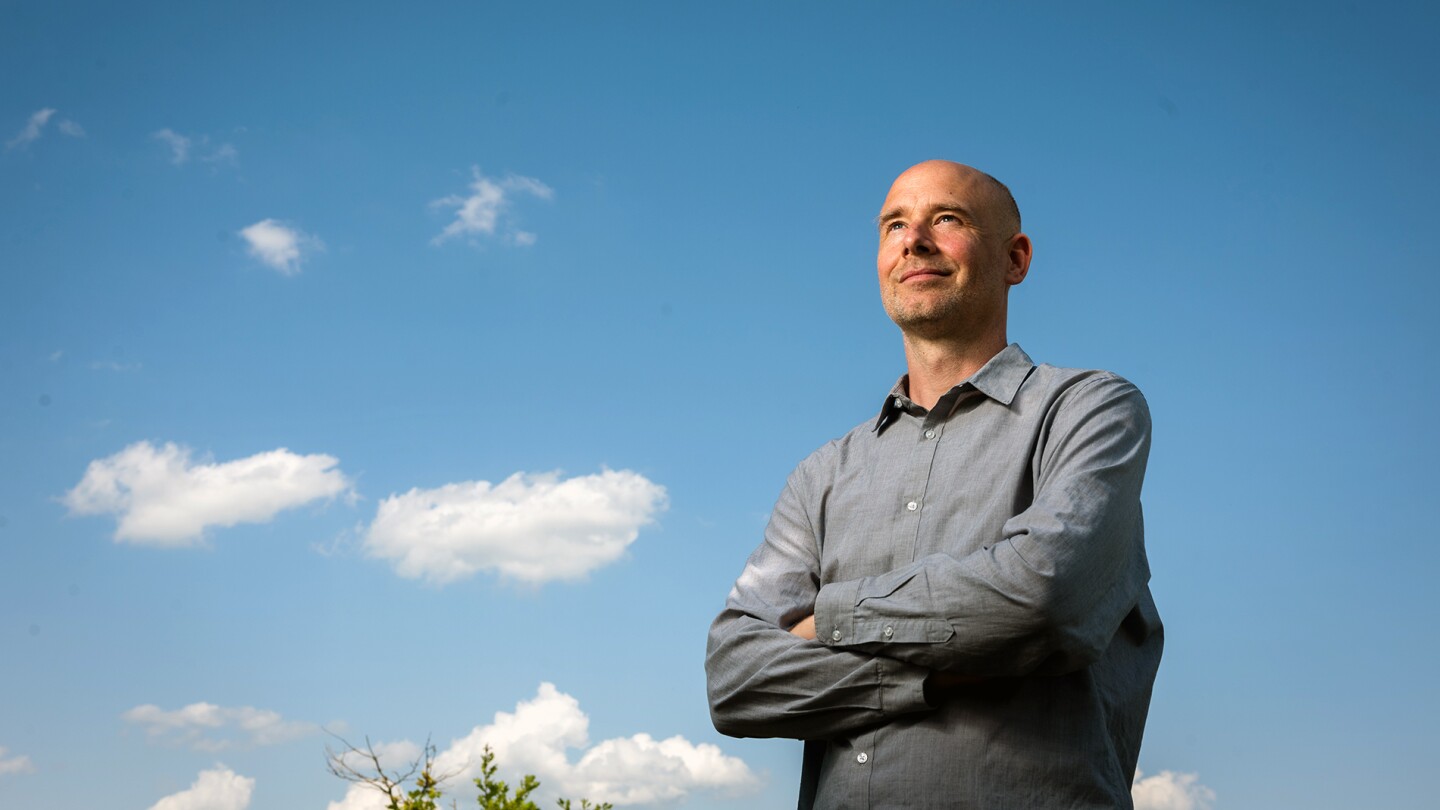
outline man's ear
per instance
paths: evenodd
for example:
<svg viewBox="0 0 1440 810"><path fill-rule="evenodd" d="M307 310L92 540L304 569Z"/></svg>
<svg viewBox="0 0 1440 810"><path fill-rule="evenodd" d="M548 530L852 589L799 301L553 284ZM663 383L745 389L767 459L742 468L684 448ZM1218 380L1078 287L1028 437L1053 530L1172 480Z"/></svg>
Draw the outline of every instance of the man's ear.
<svg viewBox="0 0 1440 810"><path fill-rule="evenodd" d="M1020 284L1026 277L1033 255L1033 246L1028 236L1022 232L1017 234L1011 238L1008 247L1007 255L1009 262L1005 277L1007 284L1012 285Z"/></svg>

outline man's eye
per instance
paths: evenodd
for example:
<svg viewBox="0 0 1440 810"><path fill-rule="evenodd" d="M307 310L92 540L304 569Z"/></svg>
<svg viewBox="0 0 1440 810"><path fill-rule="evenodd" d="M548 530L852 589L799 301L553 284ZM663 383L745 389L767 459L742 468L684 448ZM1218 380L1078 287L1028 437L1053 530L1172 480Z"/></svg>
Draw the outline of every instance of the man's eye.
<svg viewBox="0 0 1440 810"><path fill-rule="evenodd" d="M889 232L898 230L904 227L904 223L899 221L893 221L886 224L884 228L885 231Z"/></svg>
<svg viewBox="0 0 1440 810"><path fill-rule="evenodd" d="M960 221L958 217L952 214L945 214L938 216L936 222L943 222L947 221L958 222Z"/></svg>

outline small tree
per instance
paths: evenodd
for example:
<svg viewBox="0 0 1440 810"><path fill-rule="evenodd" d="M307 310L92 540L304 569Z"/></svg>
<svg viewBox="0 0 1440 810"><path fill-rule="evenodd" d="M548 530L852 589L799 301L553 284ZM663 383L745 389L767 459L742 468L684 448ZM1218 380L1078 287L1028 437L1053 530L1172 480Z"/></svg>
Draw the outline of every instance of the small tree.
<svg viewBox="0 0 1440 810"><path fill-rule="evenodd" d="M337 735L333 735L345 748L339 753L326 746L327 770L344 781L366 785L384 794L387 800L386 810L438 810L437 800L442 796L440 785L456 773L436 774L435 767L436 748L428 739L420 756L406 765L387 772L368 736L363 749L355 746ZM407 791L404 786L413 780L415 786Z"/></svg>
<svg viewBox="0 0 1440 810"><path fill-rule="evenodd" d="M442 797L441 784L460 772L437 773L435 769L436 748L428 739L420 756L403 767L386 771L368 736L362 749L337 736L345 749L338 753L327 745L327 768L330 773L348 782L366 785L382 793L387 799L386 810L438 810L437 800ZM512 795L510 785L494 777L499 767L494 764L495 755L487 744L483 750L480 767L481 776L473 780L479 792L477 802L481 810L540 810L528 797L541 785L535 776L526 773ZM593 804L587 799L580 799L580 810L614 810L610 802ZM573 810L571 799L561 798L557 803L562 810ZM405 784L413 781L414 787L406 791ZM451 807L458 808L452 798Z"/></svg>

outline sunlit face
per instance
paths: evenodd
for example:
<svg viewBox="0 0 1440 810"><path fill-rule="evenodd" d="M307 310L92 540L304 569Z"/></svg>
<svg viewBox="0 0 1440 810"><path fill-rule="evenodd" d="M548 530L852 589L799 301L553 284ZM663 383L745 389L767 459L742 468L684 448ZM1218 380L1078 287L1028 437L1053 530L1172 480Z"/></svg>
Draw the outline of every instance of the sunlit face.
<svg viewBox="0 0 1440 810"><path fill-rule="evenodd" d="M959 164L931 160L909 169L894 182L881 210L877 265L882 301L889 315L905 334L928 338L965 337L987 334L997 326L1003 335L1008 287L1022 281L1028 267L1029 239L1015 233L1012 216L1007 216L1002 197L987 176ZM1017 239L1023 240L1023 258L1013 253Z"/></svg>

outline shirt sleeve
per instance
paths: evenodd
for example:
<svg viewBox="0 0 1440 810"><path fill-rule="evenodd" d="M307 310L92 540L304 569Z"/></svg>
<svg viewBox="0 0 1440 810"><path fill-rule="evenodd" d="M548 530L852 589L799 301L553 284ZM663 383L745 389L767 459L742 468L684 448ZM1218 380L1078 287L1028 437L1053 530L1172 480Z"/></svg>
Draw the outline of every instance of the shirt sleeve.
<svg viewBox="0 0 1440 810"><path fill-rule="evenodd" d="M1049 409L1035 453L1031 504L1006 522L997 541L965 555L933 554L881 575L825 584L816 597L817 638L830 649L868 653L919 666L977 676L1013 676L1074 671L1098 660L1124 622L1142 635L1159 622L1148 594L1149 568L1144 554L1140 493L1150 442L1149 409L1137 388L1115 375L1105 374L1085 380L1060 394Z"/></svg>
<svg viewBox="0 0 1440 810"><path fill-rule="evenodd" d="M922 694L927 668L857 650L833 649L793 635L787 629L813 612L819 585L818 543L800 493L805 485L803 464L792 475L773 512L762 545L753 553L728 597L726 607L714 621L709 632L706 661L707 682L712 719L718 731L733 736L823 739L881 724L898 715L930 709Z"/></svg>

